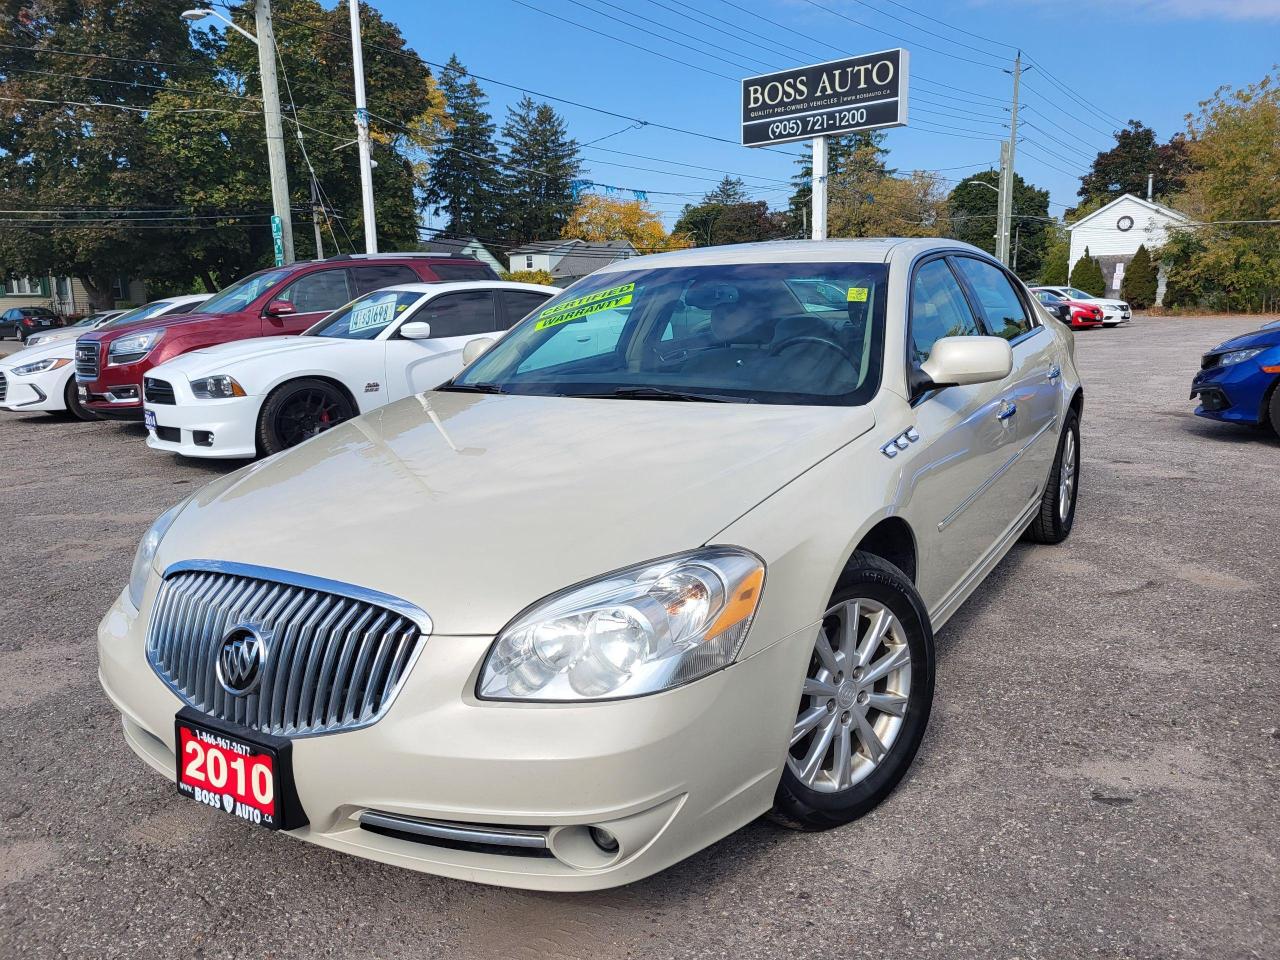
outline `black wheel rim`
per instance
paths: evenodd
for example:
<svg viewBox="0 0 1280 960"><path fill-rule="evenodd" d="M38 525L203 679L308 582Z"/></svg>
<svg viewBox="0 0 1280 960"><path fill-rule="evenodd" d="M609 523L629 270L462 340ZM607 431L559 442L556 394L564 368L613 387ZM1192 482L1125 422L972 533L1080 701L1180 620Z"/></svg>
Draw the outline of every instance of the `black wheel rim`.
<svg viewBox="0 0 1280 960"><path fill-rule="evenodd" d="M320 434L349 418L348 407L344 400L330 391L319 389L307 389L292 395L278 412L275 418L275 433L284 447L291 447Z"/></svg>

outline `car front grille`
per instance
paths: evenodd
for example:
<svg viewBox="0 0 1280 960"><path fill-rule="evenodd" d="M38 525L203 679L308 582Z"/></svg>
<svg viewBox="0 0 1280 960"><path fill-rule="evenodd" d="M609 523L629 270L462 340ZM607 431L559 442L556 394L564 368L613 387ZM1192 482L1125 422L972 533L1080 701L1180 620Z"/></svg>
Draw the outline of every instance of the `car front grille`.
<svg viewBox="0 0 1280 960"><path fill-rule="evenodd" d="M7 378L4 373L0 372L0 402L7 400Z"/></svg>
<svg viewBox="0 0 1280 960"><path fill-rule="evenodd" d="M99 346L95 343L89 343L83 344L77 343L75 350L75 367L77 380L84 381L92 381L97 379L99 372Z"/></svg>
<svg viewBox="0 0 1280 960"><path fill-rule="evenodd" d="M358 728L374 723L387 711L430 631L430 621L422 611L393 598L354 587L266 569L219 563L196 563L165 578L155 602L146 642L147 657L154 670L187 705L214 717L278 736L314 735ZM255 631L265 648L251 692L236 696L223 687L216 669L224 641L248 629Z"/></svg>
<svg viewBox="0 0 1280 960"><path fill-rule="evenodd" d="M165 405L174 405L176 402L174 389L171 383L158 379L147 377L144 380L144 399L149 403Z"/></svg>

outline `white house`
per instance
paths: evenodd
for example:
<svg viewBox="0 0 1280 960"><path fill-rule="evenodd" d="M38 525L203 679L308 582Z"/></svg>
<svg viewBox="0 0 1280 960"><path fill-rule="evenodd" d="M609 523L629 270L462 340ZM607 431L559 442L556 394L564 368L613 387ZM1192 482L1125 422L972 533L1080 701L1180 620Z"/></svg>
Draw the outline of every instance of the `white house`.
<svg viewBox="0 0 1280 960"><path fill-rule="evenodd" d="M638 252L631 243L625 240L602 242L589 242L578 239L534 241L508 252L510 271L544 270L551 274L555 285L565 287L599 268L619 260L637 256Z"/></svg>
<svg viewBox="0 0 1280 960"><path fill-rule="evenodd" d="M1141 245L1154 255L1157 249L1164 244L1171 230L1191 222L1188 217L1164 205L1129 194L1125 194L1067 227L1070 234L1069 271L1088 250L1090 256L1099 260L1107 283L1107 296L1119 296L1125 270ZM1164 272L1160 271L1156 302L1161 304L1165 288Z"/></svg>

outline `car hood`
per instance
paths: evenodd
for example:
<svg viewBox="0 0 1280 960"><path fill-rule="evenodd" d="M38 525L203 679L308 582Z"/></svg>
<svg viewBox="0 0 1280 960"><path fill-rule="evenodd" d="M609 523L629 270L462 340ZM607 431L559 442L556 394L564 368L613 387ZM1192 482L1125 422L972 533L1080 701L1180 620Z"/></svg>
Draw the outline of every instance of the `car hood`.
<svg viewBox="0 0 1280 960"><path fill-rule="evenodd" d="M176 314L159 317L138 319L122 325L106 327L80 335L79 340L86 342L109 342L123 335L128 335L143 329L165 329L196 321L218 320L223 318L217 315L199 314Z"/></svg>
<svg viewBox="0 0 1280 960"><path fill-rule="evenodd" d="M351 420L305 444L220 479L194 495L160 545L158 569L186 559L233 561L293 571L376 589L417 604L431 616L437 634L492 635L524 608L557 590L626 566L700 546L786 484L875 425L870 408L722 404L428 392Z"/></svg>
<svg viewBox="0 0 1280 960"><path fill-rule="evenodd" d="M71 330L73 329L66 329L47 332L42 332L33 336L39 336L42 345L49 344L58 341L70 340L74 341L77 337L91 331L83 329Z"/></svg>
<svg viewBox="0 0 1280 960"><path fill-rule="evenodd" d="M35 346L25 348L0 358L0 368L10 369L17 366L51 357L59 357L74 360L75 340L69 338L52 342L42 343Z"/></svg>
<svg viewBox="0 0 1280 960"><path fill-rule="evenodd" d="M1231 339L1220 344L1206 353L1215 354L1235 350L1254 348L1267 348L1280 345L1280 328L1264 328Z"/></svg>
<svg viewBox="0 0 1280 960"><path fill-rule="evenodd" d="M275 336L234 341L202 348L180 355L162 365L165 372L178 371L189 377L197 377L226 372L240 362L247 360L259 360L281 354L295 355L333 349L348 342L331 338L286 336Z"/></svg>

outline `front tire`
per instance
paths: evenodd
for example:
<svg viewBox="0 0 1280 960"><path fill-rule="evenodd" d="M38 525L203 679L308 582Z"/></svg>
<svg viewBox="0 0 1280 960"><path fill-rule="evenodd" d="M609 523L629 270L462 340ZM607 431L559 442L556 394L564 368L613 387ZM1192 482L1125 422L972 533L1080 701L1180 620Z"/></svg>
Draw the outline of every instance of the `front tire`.
<svg viewBox="0 0 1280 960"><path fill-rule="evenodd" d="M790 829L813 831L841 826L868 813L889 795L911 765L927 726L934 690L934 645L927 612L913 585L899 569L874 555L856 552L830 601L811 654L785 764L770 818Z"/></svg>
<svg viewBox="0 0 1280 960"><path fill-rule="evenodd" d="M96 421L101 419L98 415L84 406L79 397L78 387L75 377L70 377L64 390L64 401L68 412L81 421Z"/></svg>
<svg viewBox="0 0 1280 960"><path fill-rule="evenodd" d="M284 383L269 395L261 410L257 433L257 445L264 455L270 455L292 447L357 415L354 405L340 389L333 384L319 379L307 378Z"/></svg>
<svg viewBox="0 0 1280 960"><path fill-rule="evenodd" d="M1061 431L1058 449L1041 501L1040 508L1027 531L1028 538L1037 543L1056 544L1065 540L1072 530L1077 503L1080 471L1079 415L1074 409L1069 409Z"/></svg>

